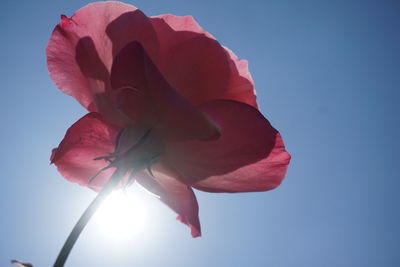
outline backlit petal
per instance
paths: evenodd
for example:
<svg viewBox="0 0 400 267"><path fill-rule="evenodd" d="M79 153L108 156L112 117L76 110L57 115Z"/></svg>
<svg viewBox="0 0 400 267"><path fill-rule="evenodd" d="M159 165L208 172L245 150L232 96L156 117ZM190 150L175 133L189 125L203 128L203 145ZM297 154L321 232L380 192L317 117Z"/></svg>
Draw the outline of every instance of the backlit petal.
<svg viewBox="0 0 400 267"><path fill-rule="evenodd" d="M271 190L278 186L284 178L290 161L290 154L286 152L283 141L280 134L278 132L276 136L275 146L267 157L261 160L243 167L221 176L216 175L200 181L194 185L195 188L203 191L212 192L250 192Z"/></svg>
<svg viewBox="0 0 400 267"><path fill-rule="evenodd" d="M247 67L247 61L241 60L230 50L220 45L212 35L203 30L191 16L160 15L152 18L151 19L160 41L160 48L161 50L160 57L155 61L170 84L195 105L201 104L210 100L219 99L229 99L241 102L257 107L253 82Z"/></svg>
<svg viewBox="0 0 400 267"><path fill-rule="evenodd" d="M282 139L279 134L262 115L258 110L248 105L239 102L226 100L217 100L205 104L200 109L217 123L220 128L221 135L219 139L207 142L201 141L178 142L174 143L170 142L166 144L166 150L168 162L175 167L185 180L187 184L191 184L195 187L203 190L215 192L240 192L269 190L279 185L285 174L291 156L285 151Z"/></svg>
<svg viewBox="0 0 400 267"><path fill-rule="evenodd" d="M79 184L83 186L87 186L98 191L111 176L112 172L116 169L111 168L101 172L96 177L89 185L90 178L94 177L102 168L106 167L109 163L102 160L93 160L98 157L106 156L110 153L114 152L116 140L119 129L116 128L106 123L99 113L89 113L83 117L70 127L66 133L65 137L57 148L53 150L51 160L57 167L59 171L66 179Z"/></svg>
<svg viewBox="0 0 400 267"><path fill-rule="evenodd" d="M164 138L177 140L190 139L210 140L218 137L218 131L212 121L170 86L143 48L139 42L132 42L122 49L120 53L116 56L112 69L112 74L111 79L113 88L131 88L122 91L125 95L124 99L125 101L121 108L133 119L140 122L154 126Z"/></svg>
<svg viewBox="0 0 400 267"><path fill-rule="evenodd" d="M201 235L201 230L198 215L198 205L196 197L191 187L181 182L179 175L175 170L162 163L155 163L152 168L153 177L147 173L143 172L137 176L136 181L148 190L159 197L161 201L162 201L178 214L177 219L191 228L191 233L193 237L197 237Z"/></svg>
<svg viewBox="0 0 400 267"><path fill-rule="evenodd" d="M160 41L160 56L154 61L172 87L176 89L180 94L189 100L192 104L197 105L213 99L221 98L228 89L230 74L229 57L226 51L216 40L205 34L201 30L191 17L181 17L170 15L163 15L151 19Z"/></svg>
<svg viewBox="0 0 400 267"><path fill-rule="evenodd" d="M145 45L150 52L157 53L157 39L149 19L139 10L133 6L117 2L98 2L86 6L80 9L70 18L63 16L60 23L54 29L46 50L48 66L51 78L62 91L74 97L86 108L91 111L100 111L95 101L96 95L106 94L109 99L109 75L114 55L118 53L120 49L133 40L138 40ZM103 98L101 104L105 104Z"/></svg>
<svg viewBox="0 0 400 267"><path fill-rule="evenodd" d="M229 84L229 89L226 93L223 98L237 101L242 102L257 108L258 106L256 102L256 94L253 81L250 73L248 68L248 64L247 60L240 60L231 50L224 46L230 57L230 64L231 74Z"/></svg>

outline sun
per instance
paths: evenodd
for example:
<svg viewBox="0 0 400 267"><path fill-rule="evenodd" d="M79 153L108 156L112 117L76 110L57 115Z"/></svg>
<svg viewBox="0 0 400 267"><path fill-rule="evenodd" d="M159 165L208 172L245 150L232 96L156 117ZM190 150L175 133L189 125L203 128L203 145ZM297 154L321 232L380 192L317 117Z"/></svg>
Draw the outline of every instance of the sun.
<svg viewBox="0 0 400 267"><path fill-rule="evenodd" d="M108 197L102 204L94 216L94 220L101 232L102 232L109 237L117 239L128 239L141 233L145 224L146 216L144 206L140 198L136 197L131 193L126 191L115 191L108 196Z"/></svg>

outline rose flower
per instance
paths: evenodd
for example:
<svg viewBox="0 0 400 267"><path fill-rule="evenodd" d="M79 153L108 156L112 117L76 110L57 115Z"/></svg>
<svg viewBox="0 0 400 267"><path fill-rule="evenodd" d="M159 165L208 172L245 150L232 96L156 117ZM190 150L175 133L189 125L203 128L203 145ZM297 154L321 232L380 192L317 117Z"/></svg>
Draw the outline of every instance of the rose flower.
<svg viewBox="0 0 400 267"><path fill-rule="evenodd" d="M239 60L233 52L219 44L215 38L204 30L189 16L162 15L154 17L148 17L135 7L118 2L100 2L87 5L80 9L70 18L63 16L53 32L46 50L49 73L58 88L75 99L90 112L70 127L60 145L53 151L51 160L66 179L98 191L115 175L119 175L118 186L126 186L135 181L157 196L178 214L178 219L189 226L194 237L201 234L198 216L198 204L192 188L209 192L247 192L271 190L280 184L285 175L290 159L280 135L258 110L253 82L245 60Z"/></svg>

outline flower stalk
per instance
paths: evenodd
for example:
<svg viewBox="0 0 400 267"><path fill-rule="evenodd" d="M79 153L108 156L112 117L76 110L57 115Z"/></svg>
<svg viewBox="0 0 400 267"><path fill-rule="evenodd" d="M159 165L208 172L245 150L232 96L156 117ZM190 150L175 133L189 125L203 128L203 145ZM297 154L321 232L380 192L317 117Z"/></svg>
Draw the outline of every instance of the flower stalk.
<svg viewBox="0 0 400 267"><path fill-rule="evenodd" d="M123 177L123 172L118 168L113 174L107 183L97 195L95 198L86 209L78 221L69 235L62 248L54 264L54 267L63 267L74 245L84 228L101 204L114 189Z"/></svg>

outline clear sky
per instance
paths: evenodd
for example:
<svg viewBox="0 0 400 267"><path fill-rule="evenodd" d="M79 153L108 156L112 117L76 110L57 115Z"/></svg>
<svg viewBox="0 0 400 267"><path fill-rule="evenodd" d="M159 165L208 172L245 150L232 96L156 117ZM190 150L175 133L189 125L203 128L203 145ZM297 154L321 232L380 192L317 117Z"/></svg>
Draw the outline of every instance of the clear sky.
<svg viewBox="0 0 400 267"><path fill-rule="evenodd" d="M187 228L175 220L175 214L157 200L135 188L134 193L143 200L147 216L144 228L130 239L119 240L111 238L98 229L94 222L90 223L76 244L66 266L197 266L343 267L391 267L400 266L400 198L399 151L400 121L399 117L400 81L400 1L328 1L250 0L242 1L176 0L170 1L138 0L128 2L140 8L149 16L161 14L193 15L198 22L224 45L230 48L241 58L248 59L257 90L261 111L282 134L292 158L287 177L279 188L269 192L240 194L210 194L197 191L203 234L202 238L192 239ZM0 200L0 266L7 266L12 258L33 262L35 267L50 266L75 222L94 196L94 192L64 180L48 160L52 148L58 145L68 127L86 112L75 100L61 93L49 79L45 62L45 48L52 30L59 21L59 14L72 15L75 10L90 2L76 0L26 1L2 0L0 20L0 111L1 117L0 159L1 175Z"/></svg>

